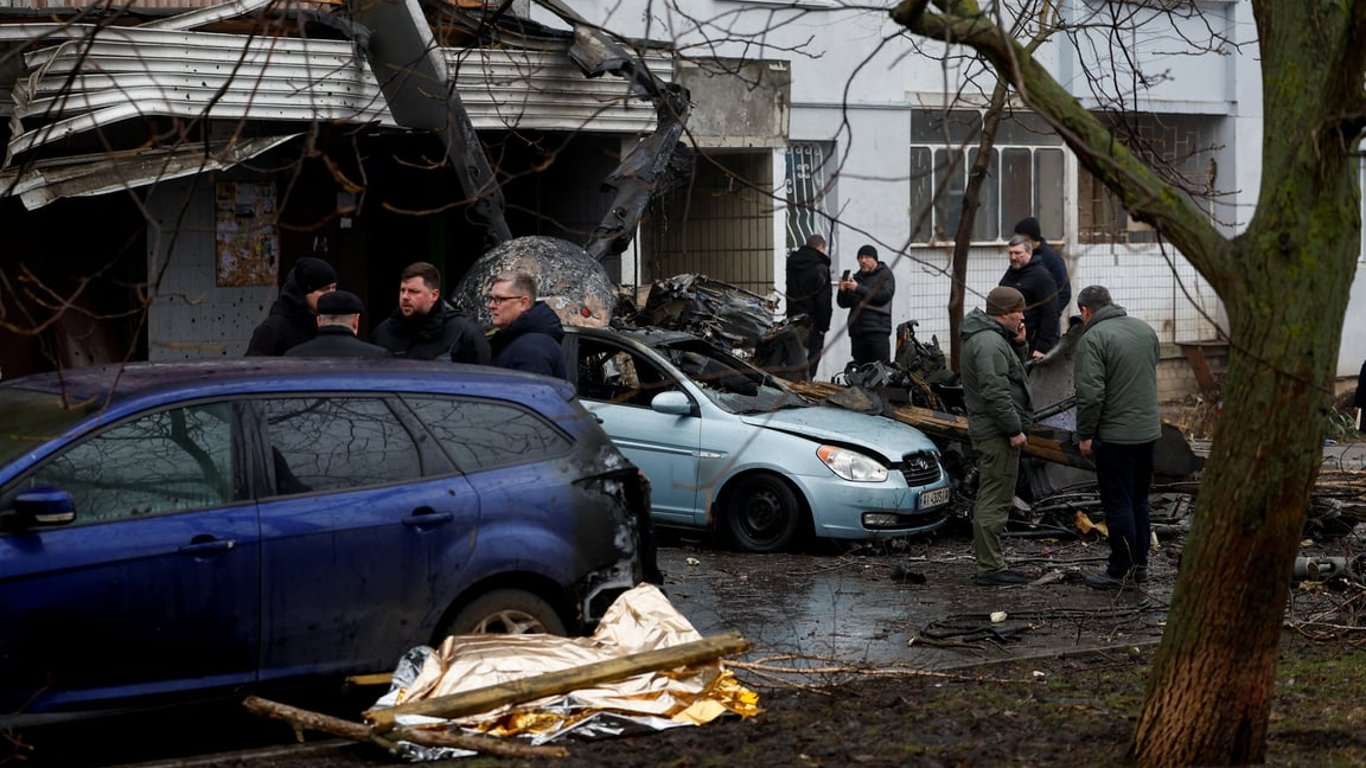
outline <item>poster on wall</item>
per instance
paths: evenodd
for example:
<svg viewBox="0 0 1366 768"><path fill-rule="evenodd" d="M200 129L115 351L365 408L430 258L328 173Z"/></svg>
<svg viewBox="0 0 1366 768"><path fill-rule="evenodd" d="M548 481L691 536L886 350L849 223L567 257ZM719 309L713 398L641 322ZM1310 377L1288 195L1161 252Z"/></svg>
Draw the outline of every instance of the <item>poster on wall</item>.
<svg viewBox="0 0 1366 768"><path fill-rule="evenodd" d="M276 284L279 259L279 239L276 227L276 201L274 184L267 183L219 181L216 186L216 270L218 286L272 286Z"/></svg>

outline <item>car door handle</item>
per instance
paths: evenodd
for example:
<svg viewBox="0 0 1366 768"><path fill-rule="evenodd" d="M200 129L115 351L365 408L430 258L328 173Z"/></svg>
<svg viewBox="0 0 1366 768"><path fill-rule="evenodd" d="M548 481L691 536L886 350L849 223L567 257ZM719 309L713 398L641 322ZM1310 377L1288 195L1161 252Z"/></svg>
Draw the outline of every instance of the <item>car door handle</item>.
<svg viewBox="0 0 1366 768"><path fill-rule="evenodd" d="M197 556L229 551L235 547L236 541L232 539L219 539L210 535L199 535L194 537L190 543L179 548L179 553L184 555Z"/></svg>
<svg viewBox="0 0 1366 768"><path fill-rule="evenodd" d="M437 525L449 522L454 519L454 514L450 512L443 512L439 513L430 510L424 511L417 510L409 517L403 519L402 524L407 527L433 527Z"/></svg>

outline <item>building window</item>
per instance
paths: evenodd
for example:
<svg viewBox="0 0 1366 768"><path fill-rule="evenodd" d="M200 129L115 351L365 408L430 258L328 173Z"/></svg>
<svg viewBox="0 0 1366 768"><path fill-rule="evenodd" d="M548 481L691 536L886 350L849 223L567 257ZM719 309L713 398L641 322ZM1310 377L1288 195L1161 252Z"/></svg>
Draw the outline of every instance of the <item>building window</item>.
<svg viewBox="0 0 1366 768"><path fill-rule="evenodd" d="M1015 111L1004 117L998 127L974 219L972 241L994 243L1010 238L1015 222L1030 216L1038 218L1047 240L1061 239L1064 231L1063 198L1064 157L1060 138L1036 115ZM912 241L925 243L953 241L961 220L968 172L978 157L984 114L981 110L918 110L912 114L911 185Z"/></svg>
<svg viewBox="0 0 1366 768"><path fill-rule="evenodd" d="M1119 140L1167 180L1186 192L1200 207L1213 215L1212 205L1217 193L1217 155L1222 149L1218 142L1219 119L1202 116L1141 114L1130 116L1132 122L1108 121ZM1148 225L1132 221L1118 197L1082 167L1078 175L1078 240L1082 243L1149 243L1158 240L1158 234Z"/></svg>
<svg viewBox="0 0 1366 768"><path fill-rule="evenodd" d="M785 187L787 208L786 246L789 252L805 244L807 237L813 234L820 234L833 241L832 218L835 209L834 180L832 173L834 146L833 142L794 142L789 145L786 155L786 172Z"/></svg>

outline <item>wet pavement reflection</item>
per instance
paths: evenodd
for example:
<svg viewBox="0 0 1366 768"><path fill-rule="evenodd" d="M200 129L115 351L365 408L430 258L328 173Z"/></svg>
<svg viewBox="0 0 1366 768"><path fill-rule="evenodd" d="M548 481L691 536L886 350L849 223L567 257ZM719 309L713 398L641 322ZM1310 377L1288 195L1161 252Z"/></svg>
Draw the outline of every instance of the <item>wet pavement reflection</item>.
<svg viewBox="0 0 1366 768"><path fill-rule="evenodd" d="M1002 589L972 585L974 564L964 542L941 542L904 553L860 555L751 554L712 549L662 547L659 558L666 577L665 590L676 607L705 635L737 630L755 644L748 660L789 654L802 657L805 668L822 667L827 662L863 667L900 666L924 670L946 670L996 660L1156 642L1160 639L1174 573L1166 563L1153 563L1154 576L1142 590L1093 591L1080 582L1080 573L1097 567L1103 549L1023 540L1013 543L1012 565L1045 582Z"/></svg>

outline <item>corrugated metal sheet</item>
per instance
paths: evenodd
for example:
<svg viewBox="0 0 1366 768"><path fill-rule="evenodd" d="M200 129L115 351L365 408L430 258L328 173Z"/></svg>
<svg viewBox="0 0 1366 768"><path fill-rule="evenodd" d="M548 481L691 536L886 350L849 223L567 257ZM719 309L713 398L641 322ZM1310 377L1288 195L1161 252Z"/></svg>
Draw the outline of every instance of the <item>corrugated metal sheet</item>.
<svg viewBox="0 0 1366 768"><path fill-rule="evenodd" d="M8 146L10 157L80 132L141 116L206 117L219 120L334 121L393 124L374 78L350 42L266 37L141 28L39 23L0 26L0 46L41 45L25 55L25 74L14 85L11 102L0 106L0 113L23 121ZM445 54L475 129L582 130L611 133L646 133L655 127L654 110L648 103L629 98L629 85L618 77L584 78L563 52L445 49ZM666 81L673 71L669 58L657 56L646 63Z"/></svg>
<svg viewBox="0 0 1366 768"><path fill-rule="evenodd" d="M33 210L65 197L94 196L230 167L270 150L299 135L266 137L229 142L217 142L207 149L200 144L188 144L172 149L142 149L66 158L40 160L21 168L13 168L0 171L0 193L20 197L26 208Z"/></svg>

